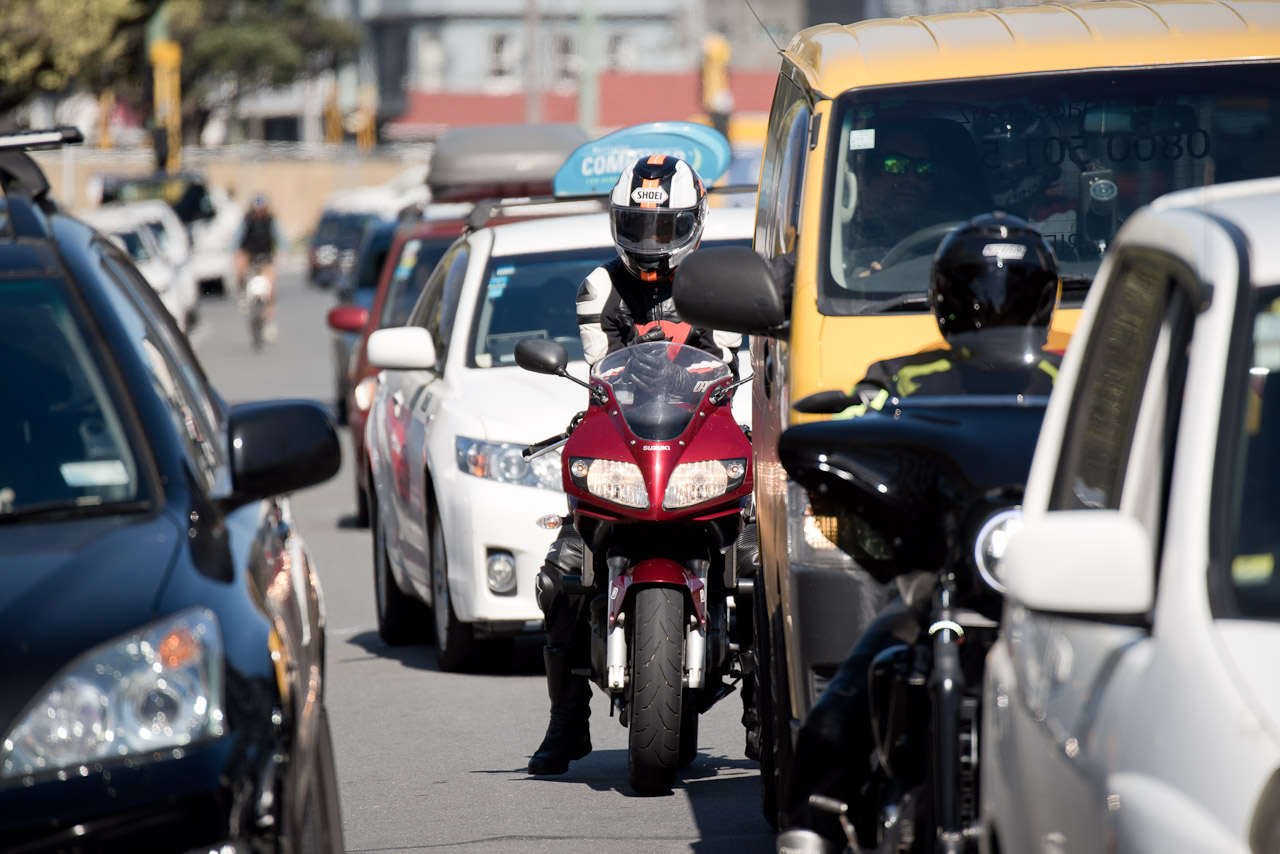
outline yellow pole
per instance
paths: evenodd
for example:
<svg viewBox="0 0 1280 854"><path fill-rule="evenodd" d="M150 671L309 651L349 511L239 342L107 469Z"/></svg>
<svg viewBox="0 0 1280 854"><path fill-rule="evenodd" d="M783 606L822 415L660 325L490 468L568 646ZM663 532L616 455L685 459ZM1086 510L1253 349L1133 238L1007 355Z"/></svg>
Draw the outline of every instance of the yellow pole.
<svg viewBox="0 0 1280 854"><path fill-rule="evenodd" d="M168 151L165 168L171 175L181 169L181 113L180 90L181 47L177 42L167 39L158 39L151 44L150 53L154 76L154 107L157 126L166 130Z"/></svg>

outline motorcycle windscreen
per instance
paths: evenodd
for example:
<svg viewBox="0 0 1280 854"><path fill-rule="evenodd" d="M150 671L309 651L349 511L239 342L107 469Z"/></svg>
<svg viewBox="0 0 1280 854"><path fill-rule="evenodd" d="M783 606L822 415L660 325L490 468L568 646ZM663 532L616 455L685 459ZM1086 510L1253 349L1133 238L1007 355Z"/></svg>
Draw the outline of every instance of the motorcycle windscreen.
<svg viewBox="0 0 1280 854"><path fill-rule="evenodd" d="M672 343L654 342L634 345L610 354L595 365L591 375L610 386L627 425L637 438L647 440L671 440L682 434L692 420L704 395L712 385L731 377L731 371L723 361L700 349Z"/></svg>

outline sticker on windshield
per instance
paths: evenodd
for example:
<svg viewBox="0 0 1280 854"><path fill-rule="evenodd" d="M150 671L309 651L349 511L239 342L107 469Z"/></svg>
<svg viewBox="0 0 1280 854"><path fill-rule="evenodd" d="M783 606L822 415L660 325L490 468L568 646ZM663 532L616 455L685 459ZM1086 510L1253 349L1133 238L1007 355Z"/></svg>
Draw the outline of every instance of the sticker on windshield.
<svg viewBox="0 0 1280 854"><path fill-rule="evenodd" d="M393 275L394 279L399 280L403 279L410 275L416 264L418 254L420 245L420 241L415 240L406 244L402 252L396 268Z"/></svg>
<svg viewBox="0 0 1280 854"><path fill-rule="evenodd" d="M1252 555L1239 555L1233 559L1231 568L1232 580L1237 586L1260 586L1266 584L1270 581L1274 568L1274 556L1269 553Z"/></svg>
<svg viewBox="0 0 1280 854"><path fill-rule="evenodd" d="M60 471L65 483L69 486L78 488L118 486L126 485L130 482L128 472L121 460L100 460L93 461L68 462L60 465Z"/></svg>
<svg viewBox="0 0 1280 854"><path fill-rule="evenodd" d="M508 265L496 269L494 275L496 277L501 277L505 278L515 273L516 267Z"/></svg>
<svg viewBox="0 0 1280 854"><path fill-rule="evenodd" d="M1280 314L1274 312L1280 307L1280 300L1276 300L1265 310L1257 315L1254 328L1254 366L1268 371L1280 371Z"/></svg>
<svg viewBox="0 0 1280 854"><path fill-rule="evenodd" d="M869 129L853 130L850 132L849 143L850 150L867 150L875 148L875 129Z"/></svg>

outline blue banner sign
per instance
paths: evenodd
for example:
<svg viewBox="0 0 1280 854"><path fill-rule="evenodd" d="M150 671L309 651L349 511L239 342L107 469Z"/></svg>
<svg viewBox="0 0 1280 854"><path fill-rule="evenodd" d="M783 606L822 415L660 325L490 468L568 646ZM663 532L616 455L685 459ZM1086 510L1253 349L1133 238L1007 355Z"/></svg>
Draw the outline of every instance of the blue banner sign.
<svg viewBox="0 0 1280 854"><path fill-rule="evenodd" d="M731 157L731 148L726 138L712 127L690 122L654 122L625 128L579 146L566 160L554 177L554 195L560 196L602 195L609 192L624 169L642 157L658 154L675 156L688 162L708 187L728 169Z"/></svg>

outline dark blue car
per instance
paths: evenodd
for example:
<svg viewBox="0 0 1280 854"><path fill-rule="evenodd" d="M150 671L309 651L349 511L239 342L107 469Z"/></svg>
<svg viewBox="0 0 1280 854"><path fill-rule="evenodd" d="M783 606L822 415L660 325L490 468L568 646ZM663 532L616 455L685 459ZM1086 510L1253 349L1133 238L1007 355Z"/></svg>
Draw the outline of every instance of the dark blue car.
<svg viewBox="0 0 1280 854"><path fill-rule="evenodd" d="M339 445L328 409L312 401L269 401L228 407L211 387L184 337L125 255L102 235L56 210L43 175L13 137L0 138L0 553L0 851L341 851L343 843L332 746L324 703L324 609L308 550L293 525L286 493L326 480L340 467Z"/></svg>

